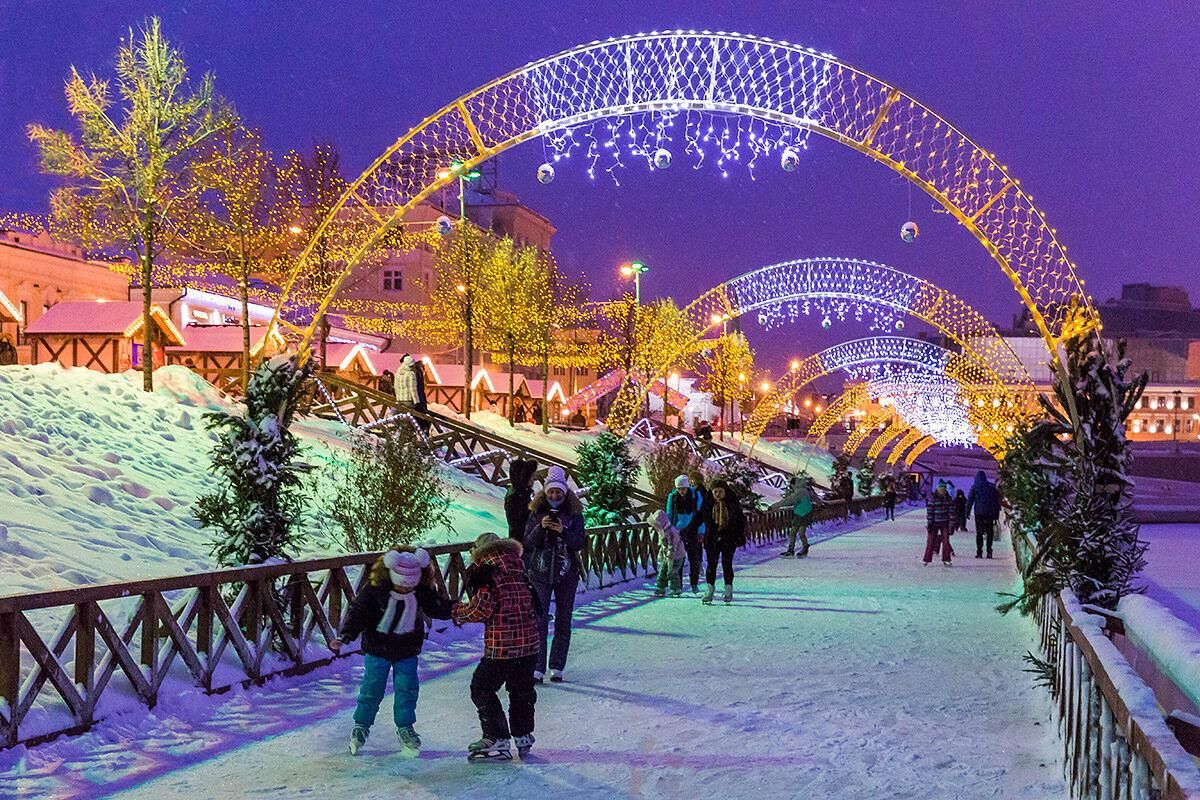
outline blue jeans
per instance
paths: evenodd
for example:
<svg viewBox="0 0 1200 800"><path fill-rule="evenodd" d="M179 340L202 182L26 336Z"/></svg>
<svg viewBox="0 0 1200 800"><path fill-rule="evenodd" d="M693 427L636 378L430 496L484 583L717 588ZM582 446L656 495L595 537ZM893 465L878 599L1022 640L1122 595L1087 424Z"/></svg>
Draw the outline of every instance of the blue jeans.
<svg viewBox="0 0 1200 800"><path fill-rule="evenodd" d="M365 653L364 660L364 672L353 717L354 723L369 730L373 723L385 695L389 672L393 675L394 700L393 713L395 725L399 728L414 725L416 718L415 710L418 698L419 686L416 656L398 661L394 661Z"/></svg>

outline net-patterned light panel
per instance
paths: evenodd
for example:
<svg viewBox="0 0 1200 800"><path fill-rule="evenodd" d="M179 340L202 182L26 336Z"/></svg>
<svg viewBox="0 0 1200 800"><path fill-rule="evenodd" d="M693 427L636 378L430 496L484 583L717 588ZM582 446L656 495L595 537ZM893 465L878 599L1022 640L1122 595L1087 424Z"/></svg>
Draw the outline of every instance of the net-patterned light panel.
<svg viewBox="0 0 1200 800"><path fill-rule="evenodd" d="M809 48L738 34L674 31L596 42L529 64L445 106L404 135L357 179L328 219L372 220L377 233L363 238L356 229L336 238L345 276L413 206L455 178L454 164L472 166L515 144L540 136L548 160L578 153L592 171L609 168L615 158L647 159L653 169L677 157L717 161L723 171L730 163L775 160L786 170L806 144L807 132L815 132L863 152L917 183L967 227L1009 275L1049 345L1056 343L1072 306L1083 305L1092 324L1099 324L1065 250L1029 196L995 158L927 108L885 82ZM322 227L308 244L296 272L314 269L313 249L335 232ZM329 282L327 300L339 291L340 279ZM283 303L288 304L296 273L287 284ZM737 118L737 124L726 129L727 117Z"/></svg>

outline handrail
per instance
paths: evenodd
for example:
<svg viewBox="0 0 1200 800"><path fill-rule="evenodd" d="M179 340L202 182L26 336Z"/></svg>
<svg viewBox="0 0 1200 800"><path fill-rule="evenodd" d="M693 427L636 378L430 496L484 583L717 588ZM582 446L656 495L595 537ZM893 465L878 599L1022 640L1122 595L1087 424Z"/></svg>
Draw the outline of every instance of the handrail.
<svg viewBox="0 0 1200 800"><path fill-rule="evenodd" d="M359 553L292 562L239 567L200 573L0 597L0 749L84 731L106 715L113 694L153 707L162 691L178 692L190 684L209 694L260 683L272 676L301 674L358 651L348 646L336 657L327 649L352 601L369 579L369 567L380 553ZM581 558L583 584L605 586L656 574L658 533L643 522L591 528ZM428 546L437 582L454 599L462 598L470 542ZM784 535L792 521L790 508L750 514L746 539L753 544L766 544ZM882 499L875 497L816 508L817 521L877 507ZM32 723L28 713L43 699L66 707L64 713L34 715Z"/></svg>
<svg viewBox="0 0 1200 800"><path fill-rule="evenodd" d="M1034 615L1041 631L1040 646L1043 656L1055 669L1051 687L1062 737L1068 782L1074 798L1161 797L1170 800L1200 800L1200 771L1170 726L1187 729L1189 722L1177 718L1167 721L1153 703L1153 692L1108 637L1113 635L1104 618L1087 612L1069 589L1039 601ZM1006 520L1019 569L1024 574L1037 548L1024 531L1012 529Z"/></svg>

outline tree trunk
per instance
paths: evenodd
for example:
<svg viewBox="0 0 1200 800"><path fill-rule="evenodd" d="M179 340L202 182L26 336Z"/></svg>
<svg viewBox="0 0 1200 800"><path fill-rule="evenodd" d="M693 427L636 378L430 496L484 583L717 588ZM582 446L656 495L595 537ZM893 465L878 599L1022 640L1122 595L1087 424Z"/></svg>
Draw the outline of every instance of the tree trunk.
<svg viewBox="0 0 1200 800"><path fill-rule="evenodd" d="M514 414L514 373L515 369L514 360L514 352L513 337L509 334L508 339L509 382L508 391L508 420L511 427L515 427Z"/></svg>
<svg viewBox="0 0 1200 800"><path fill-rule="evenodd" d="M542 430L544 434L549 432L549 423L550 411L548 405L548 388L549 366L549 349L548 345L543 354L542 377L543 388L542 397Z"/></svg>
<svg viewBox="0 0 1200 800"><path fill-rule="evenodd" d="M471 299L468 294L467 305L467 313L466 317L464 351L465 356L463 398L464 417L470 419L473 402L472 384L474 360L473 340L472 307Z"/></svg>
<svg viewBox="0 0 1200 800"><path fill-rule="evenodd" d="M242 321L242 340L243 352L241 372L241 384L243 393L248 392L248 387L250 370L251 344L250 324L248 306L248 272L246 259L243 254L239 275L240 280L239 284Z"/></svg>
<svg viewBox="0 0 1200 800"><path fill-rule="evenodd" d="M151 317L153 256L154 238L152 225L147 224L144 230L145 248L142 259L143 309L142 354L143 387L146 392L153 392L153 335L154 327Z"/></svg>

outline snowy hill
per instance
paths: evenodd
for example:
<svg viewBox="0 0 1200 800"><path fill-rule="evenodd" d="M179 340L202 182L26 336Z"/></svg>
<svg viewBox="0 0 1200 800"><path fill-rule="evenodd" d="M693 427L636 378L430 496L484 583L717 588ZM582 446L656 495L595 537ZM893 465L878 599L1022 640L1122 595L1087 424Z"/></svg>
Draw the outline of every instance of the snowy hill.
<svg viewBox="0 0 1200 800"><path fill-rule="evenodd" d="M231 407L213 388L184 367L166 367L157 371L155 393L142 392L140 373L111 375L50 365L0 368L0 509L0 594L45 590L73 585L169 575L212 569L209 551L212 532L198 528L190 509L196 498L213 488L216 479L208 472L213 436L204 427L204 413ZM454 532L440 532L438 541L464 541L487 529L503 530L502 491L447 469L447 479L457 487L451 516ZM310 462L327 465L346 453L346 428L335 423L307 422L296 425ZM327 536L313 529L306 556L337 549Z"/></svg>

